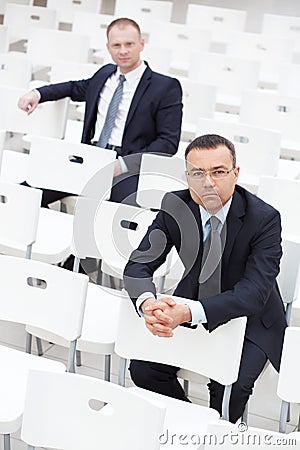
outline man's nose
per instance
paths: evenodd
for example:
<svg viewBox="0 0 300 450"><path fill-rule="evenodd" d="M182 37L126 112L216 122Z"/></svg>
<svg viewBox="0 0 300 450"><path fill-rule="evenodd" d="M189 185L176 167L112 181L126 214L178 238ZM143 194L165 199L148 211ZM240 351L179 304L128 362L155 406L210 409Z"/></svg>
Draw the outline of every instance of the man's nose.
<svg viewBox="0 0 300 450"><path fill-rule="evenodd" d="M209 173L205 173L204 182L204 186L210 186L215 184L214 180Z"/></svg>

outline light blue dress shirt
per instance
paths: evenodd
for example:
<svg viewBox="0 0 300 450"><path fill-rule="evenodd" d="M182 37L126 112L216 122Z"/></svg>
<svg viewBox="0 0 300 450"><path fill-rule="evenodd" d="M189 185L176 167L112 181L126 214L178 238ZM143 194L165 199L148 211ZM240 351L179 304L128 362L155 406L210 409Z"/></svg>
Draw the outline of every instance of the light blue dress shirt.
<svg viewBox="0 0 300 450"><path fill-rule="evenodd" d="M182 304L186 304L190 308L192 319L190 323L192 325L196 325L200 323L206 323L207 320L204 309L200 301L196 301L180 297L158 294L157 297L158 299L162 297L170 297L174 299L177 303ZM202 224L203 234L203 244L204 244L210 232L210 225L209 220L212 215L199 204L200 215ZM232 201L232 196L226 203L219 211L214 214L220 221L219 230L217 231L221 232L227 217L228 212ZM136 304L137 309L142 317L143 315L142 311L140 307L145 300L149 298L153 298L153 293L149 292L145 292L138 297Z"/></svg>

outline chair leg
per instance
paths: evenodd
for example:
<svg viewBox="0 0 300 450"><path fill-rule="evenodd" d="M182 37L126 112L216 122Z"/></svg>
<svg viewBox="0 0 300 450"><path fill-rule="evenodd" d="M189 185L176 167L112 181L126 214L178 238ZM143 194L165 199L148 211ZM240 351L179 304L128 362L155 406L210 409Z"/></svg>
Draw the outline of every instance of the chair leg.
<svg viewBox="0 0 300 450"><path fill-rule="evenodd" d="M82 353L78 350L76 350L76 366L79 367L82 365L81 354Z"/></svg>
<svg viewBox="0 0 300 450"><path fill-rule="evenodd" d="M241 419L244 424L247 424L248 422L248 401L247 404L245 406L244 411L242 415L242 419Z"/></svg>
<svg viewBox="0 0 300 450"><path fill-rule="evenodd" d="M223 399L222 404L222 415L221 419L229 421L229 405L231 393L232 385L226 385L224 389Z"/></svg>
<svg viewBox="0 0 300 450"><path fill-rule="evenodd" d="M183 383L184 392L186 396L188 396L189 390L189 382L188 380L184 380Z"/></svg>
<svg viewBox="0 0 300 450"><path fill-rule="evenodd" d="M37 349L38 356L43 356L43 353L42 342L40 338L36 337L36 341Z"/></svg>
<svg viewBox="0 0 300 450"><path fill-rule="evenodd" d="M30 333L26 332L26 351L27 353L31 353L32 349L32 335Z"/></svg>
<svg viewBox="0 0 300 450"><path fill-rule="evenodd" d="M4 441L4 450L11 450L10 439L10 434L5 434L3 435Z"/></svg>
<svg viewBox="0 0 300 450"><path fill-rule="evenodd" d="M120 360L119 373L118 384L125 387L125 375L127 360L125 358L121 358Z"/></svg>
<svg viewBox="0 0 300 450"><path fill-rule="evenodd" d="M68 358L67 371L71 373L75 373L75 356L76 350L77 340L70 342L70 345Z"/></svg>
<svg viewBox="0 0 300 450"><path fill-rule="evenodd" d="M35 450L35 447L30 445L28 445L27 449L30 450Z"/></svg>
<svg viewBox="0 0 300 450"><path fill-rule="evenodd" d="M111 355L105 355L105 378L104 376L105 381L110 381L111 365Z"/></svg>
<svg viewBox="0 0 300 450"><path fill-rule="evenodd" d="M286 427L288 412L289 407L289 403L284 401L282 401L281 406L280 416L279 427L279 432L284 433L286 432Z"/></svg>

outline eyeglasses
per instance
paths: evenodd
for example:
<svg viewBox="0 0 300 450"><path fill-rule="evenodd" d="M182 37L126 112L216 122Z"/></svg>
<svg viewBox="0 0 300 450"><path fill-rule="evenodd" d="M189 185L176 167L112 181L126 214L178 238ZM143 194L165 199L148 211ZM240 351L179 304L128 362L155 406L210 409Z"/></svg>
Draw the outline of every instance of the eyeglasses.
<svg viewBox="0 0 300 450"><path fill-rule="evenodd" d="M229 170L218 169L216 170L204 171L198 170L186 171L186 174L192 179L199 180L203 180L208 176L213 179L216 180L222 179L228 177L226 176L236 168L233 168Z"/></svg>

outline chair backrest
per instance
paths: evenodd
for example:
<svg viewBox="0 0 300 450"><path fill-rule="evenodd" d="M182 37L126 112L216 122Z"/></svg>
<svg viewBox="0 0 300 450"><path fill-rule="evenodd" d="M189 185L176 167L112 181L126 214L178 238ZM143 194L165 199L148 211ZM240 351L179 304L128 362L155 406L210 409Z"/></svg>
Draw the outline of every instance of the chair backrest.
<svg viewBox="0 0 300 450"><path fill-rule="evenodd" d="M27 246L32 245L36 239L41 201L42 191L37 189L33 189L20 185L0 181L0 248L2 251L5 246L21 247L25 251Z"/></svg>
<svg viewBox="0 0 300 450"><path fill-rule="evenodd" d="M139 317L132 304L130 298L122 300L115 349L116 353L123 358L143 360L174 365L206 376L215 380L224 385L229 385L237 379L246 323L246 317L233 319L210 333L201 326L196 329L191 329L184 327L179 327L175 330L173 338L167 339L154 337L145 326L143 318ZM194 350L190 352L186 351L187 347ZM202 357L195 358L195 352ZM129 333L128 330L134 330L134 333ZM181 301L176 297L177 302Z"/></svg>
<svg viewBox="0 0 300 450"><path fill-rule="evenodd" d="M299 84L300 74L300 64L284 63L280 65L279 71L278 90L279 95L293 97L300 97L300 88ZM299 33L300 31L300 25L299 26ZM300 24L300 20L299 23Z"/></svg>
<svg viewBox="0 0 300 450"><path fill-rule="evenodd" d="M283 348L282 352L281 363L278 381L277 391L277 395L283 400L290 403L300 403L300 368L297 359L300 343L300 327L287 327L285 333Z"/></svg>
<svg viewBox="0 0 300 450"><path fill-rule="evenodd" d="M25 88L27 89L32 77L32 66L31 62L28 58L24 57L22 53L0 53L0 85L6 85L21 88Z"/></svg>
<svg viewBox="0 0 300 450"><path fill-rule="evenodd" d="M262 29L262 33L276 36L289 37L295 40L295 52L300 52L300 18L297 16L280 15L270 14L265 13L263 16Z"/></svg>
<svg viewBox="0 0 300 450"><path fill-rule="evenodd" d="M72 143L65 140L53 139L43 137L33 136L30 149L27 182L32 186L72 193L86 196L100 200L109 198L111 190L116 152L94 146L78 143Z"/></svg>
<svg viewBox="0 0 300 450"><path fill-rule="evenodd" d="M34 65L50 67L55 62L60 60L84 63L88 63L90 43L89 36L66 31L49 29L36 28L31 30L28 40L27 51L27 56L31 59Z"/></svg>
<svg viewBox="0 0 300 450"><path fill-rule="evenodd" d="M212 84L205 84L197 81L193 81L185 78L185 79L180 80L182 86L183 92L183 123L188 123L197 124L200 117L211 118L214 117L216 105L217 87Z"/></svg>
<svg viewBox="0 0 300 450"><path fill-rule="evenodd" d="M35 447L46 446L68 450L97 450L101 448L108 450L130 449L135 450L160 450L158 435L162 432L165 413L165 406L157 402L145 398L130 390L109 382L94 378L85 375L39 371L33 370L29 372L21 436L22 440ZM133 433L133 423L136 428ZM101 409L105 401L106 405Z"/></svg>
<svg viewBox="0 0 300 450"><path fill-rule="evenodd" d="M80 11L82 12L75 12L73 22L72 31L79 34L80 33L84 34L89 35L90 39L90 47L94 50L102 50L106 48L106 44L107 40L106 33L107 27L116 17L112 15L106 14L95 14L95 13Z"/></svg>
<svg viewBox="0 0 300 450"><path fill-rule="evenodd" d="M295 180L263 176L260 179L257 195L265 201L275 207L281 213L282 228L284 235L294 235L299 237L300 233L299 226L299 222L297 214L297 209L300 202L300 180Z"/></svg>
<svg viewBox="0 0 300 450"><path fill-rule="evenodd" d="M80 338L88 283L88 277L82 274L78 274L50 264L28 259L0 255L0 267L3 278L0 288L0 316L2 320L20 323L38 327L58 335L70 342Z"/></svg>
<svg viewBox="0 0 300 450"><path fill-rule="evenodd" d="M246 448L253 450L266 450L273 446L282 446L289 450L296 450L300 445L300 436L296 437L296 433L285 434L265 429L252 427L245 425L245 427L222 420L220 421L215 421L208 424L206 436L199 436L197 441L195 437L195 443L204 444L204 450L221 448L224 450L243 450Z"/></svg>
<svg viewBox="0 0 300 450"><path fill-rule="evenodd" d="M238 98L245 89L256 89L259 77L259 73L260 63L257 61L253 61L224 54L212 53L193 53L192 61L189 71L189 79L204 83L217 85L218 90L218 94L235 96Z"/></svg>
<svg viewBox="0 0 300 450"><path fill-rule="evenodd" d="M9 45L8 34L8 27L4 25L0 25L0 52L7 52L8 50Z"/></svg>
<svg viewBox="0 0 300 450"><path fill-rule="evenodd" d="M47 8L51 8L57 11L58 17L59 22L69 23L73 23L75 13L84 11L90 13L98 13L100 12L102 0L82 0L78 1L70 0L47 0Z"/></svg>
<svg viewBox="0 0 300 450"><path fill-rule="evenodd" d="M8 27L9 41L11 42L19 40L28 39L31 28L42 28L55 29L58 25L56 11L47 7L33 6L9 3L7 5L4 17L4 24Z"/></svg>
<svg viewBox="0 0 300 450"><path fill-rule="evenodd" d="M145 153L142 156L138 186L137 191L137 203L144 208L160 209L161 205L161 201L166 192L178 190L186 189L187 185L185 174L185 163L183 159L175 156L171 157L160 155L149 154Z"/></svg>
<svg viewBox="0 0 300 450"><path fill-rule="evenodd" d="M50 82L53 83L68 81L72 79L75 80L79 80L92 77L99 68L96 64L86 63L67 62L63 61L57 61L51 66L50 75Z"/></svg>
<svg viewBox="0 0 300 450"><path fill-rule="evenodd" d="M0 86L0 95L2 99L0 103L0 119L1 127L8 131L19 133L28 133L40 136L46 136L56 138L63 138L65 130L66 124L69 100L68 98L63 99L53 102L48 102L38 105L37 109L29 116L18 108L17 105L19 97L24 94L24 90L19 88L12 87L3 85L5 86Z"/></svg>
<svg viewBox="0 0 300 450"><path fill-rule="evenodd" d="M202 29L198 27L175 23L168 22L156 21L152 31L149 36L149 44L158 47L162 45L167 48L169 48L173 60L181 63L184 61L190 62L190 55L197 42L197 51L207 52L210 50L211 36L211 31L208 29ZM151 59L150 61L152 66Z"/></svg>
<svg viewBox="0 0 300 450"><path fill-rule="evenodd" d="M168 22L172 21L171 20L173 6L173 2L169 1L149 0L139 0L139 2L125 2L125 4L123 0L116 0L115 5L115 9L114 13L116 17L129 17L137 21L137 23L141 24L141 33L151 33L154 27L155 30L155 21L158 20Z"/></svg>
<svg viewBox="0 0 300 450"><path fill-rule="evenodd" d="M265 175L277 176L280 153L281 134L275 131L252 126L240 123L223 122L214 120L202 119L197 121L197 135L215 133L228 138L234 144L236 151L237 165L241 167L239 178L240 183L246 185L254 192L257 191L260 176Z"/></svg>
<svg viewBox="0 0 300 450"><path fill-rule="evenodd" d="M228 35L227 47L226 50L229 55L259 61L261 65L260 68L260 81L277 84L279 75L279 64L285 62L292 62L294 45L293 39L267 35L259 33L231 32Z"/></svg>
<svg viewBox="0 0 300 450"><path fill-rule="evenodd" d="M300 98L281 96L279 94L263 91L248 90L243 92L240 110L240 122L260 127L272 129L281 132L283 139L299 141L299 127L300 105Z"/></svg>
<svg viewBox="0 0 300 450"><path fill-rule="evenodd" d="M283 255L281 259L280 266L280 271L277 279L279 286L280 291L284 302L290 304L296 300L299 292L300 278L300 239L298 242L293 240L283 239L282 245L283 249Z"/></svg>
<svg viewBox="0 0 300 450"><path fill-rule="evenodd" d="M224 41L227 32L232 30L243 31L245 27L246 19L246 11L211 6L207 6L189 3L187 8L186 23L188 25L199 27L199 28L212 30L212 39L216 42Z"/></svg>
<svg viewBox="0 0 300 450"><path fill-rule="evenodd" d="M157 46L150 44L146 43L142 55L143 59L151 63L151 69L152 69L163 74L169 74L171 65L172 57L172 52L169 48L162 46Z"/></svg>

